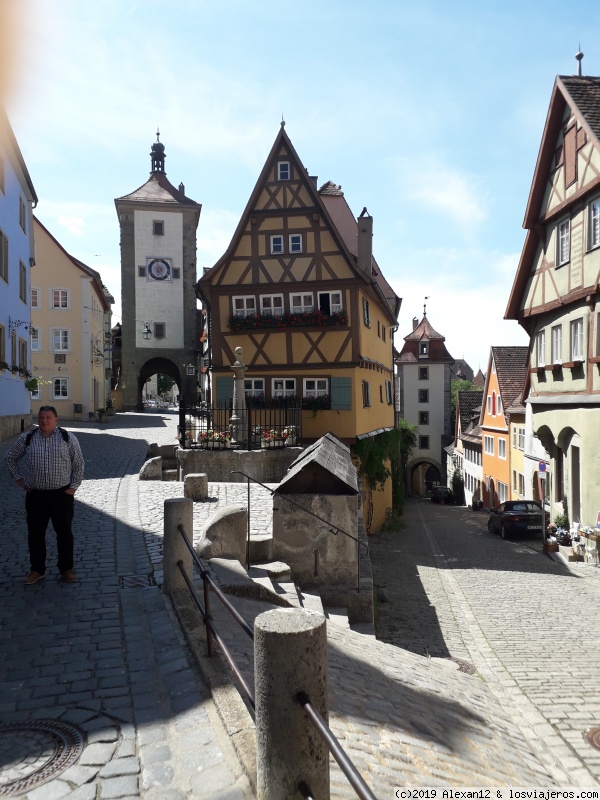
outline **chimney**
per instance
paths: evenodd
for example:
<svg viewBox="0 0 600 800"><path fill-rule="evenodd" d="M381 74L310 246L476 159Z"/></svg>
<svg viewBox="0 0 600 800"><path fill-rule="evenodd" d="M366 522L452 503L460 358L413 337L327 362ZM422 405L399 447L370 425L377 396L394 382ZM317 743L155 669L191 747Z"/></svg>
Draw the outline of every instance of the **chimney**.
<svg viewBox="0 0 600 800"><path fill-rule="evenodd" d="M417 328L418 324L418 319L415 317L414 316L412 322L413 328L414 331Z"/></svg>
<svg viewBox="0 0 600 800"><path fill-rule="evenodd" d="M183 183L181 182L179 185L178 189L181 194L185 194L185 187Z"/></svg>
<svg viewBox="0 0 600 800"><path fill-rule="evenodd" d="M318 176L309 176L309 180L312 182L315 189L318 189Z"/></svg>
<svg viewBox="0 0 600 800"><path fill-rule="evenodd" d="M357 220L358 230L358 251L357 262L359 269L363 270L370 278L372 275L372 247L373 225L373 219L368 213L366 206L361 213Z"/></svg>

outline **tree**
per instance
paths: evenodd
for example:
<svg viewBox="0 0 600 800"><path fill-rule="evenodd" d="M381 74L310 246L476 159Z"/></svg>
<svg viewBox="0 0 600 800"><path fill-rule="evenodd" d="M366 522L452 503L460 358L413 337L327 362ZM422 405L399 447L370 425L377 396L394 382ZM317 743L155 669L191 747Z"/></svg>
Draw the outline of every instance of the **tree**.
<svg viewBox="0 0 600 800"><path fill-rule="evenodd" d="M175 382L170 376L160 373L157 376L157 390L159 397L169 393L172 387Z"/></svg>

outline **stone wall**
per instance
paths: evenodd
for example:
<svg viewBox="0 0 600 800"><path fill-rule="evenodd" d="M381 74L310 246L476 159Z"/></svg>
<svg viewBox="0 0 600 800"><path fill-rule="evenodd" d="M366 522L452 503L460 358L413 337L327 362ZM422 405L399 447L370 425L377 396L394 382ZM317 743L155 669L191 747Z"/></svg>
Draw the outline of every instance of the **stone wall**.
<svg viewBox="0 0 600 800"><path fill-rule="evenodd" d="M286 447L278 449L264 449L253 451L229 449L219 450L191 449L177 449L176 454L181 480L191 473L206 473L210 482L246 482L244 475L232 474L232 472L244 472L253 479L262 483L279 483L285 475L290 465L303 452L301 447Z"/></svg>

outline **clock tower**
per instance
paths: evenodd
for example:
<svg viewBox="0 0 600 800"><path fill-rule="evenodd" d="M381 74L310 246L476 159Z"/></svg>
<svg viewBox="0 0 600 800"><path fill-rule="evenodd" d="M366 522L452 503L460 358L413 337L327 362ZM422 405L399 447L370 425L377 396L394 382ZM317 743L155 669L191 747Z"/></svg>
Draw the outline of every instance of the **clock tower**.
<svg viewBox="0 0 600 800"><path fill-rule="evenodd" d="M142 409L142 388L150 377L158 372L169 375L177 383L179 390L190 404L196 401L196 359L196 233L202 206L186 196L183 184L176 188L168 181L165 170L165 148L157 131L157 139L151 147L151 172L147 181L133 192L114 200L120 225L122 308L122 362L118 385L122 392L122 407L124 411Z"/></svg>

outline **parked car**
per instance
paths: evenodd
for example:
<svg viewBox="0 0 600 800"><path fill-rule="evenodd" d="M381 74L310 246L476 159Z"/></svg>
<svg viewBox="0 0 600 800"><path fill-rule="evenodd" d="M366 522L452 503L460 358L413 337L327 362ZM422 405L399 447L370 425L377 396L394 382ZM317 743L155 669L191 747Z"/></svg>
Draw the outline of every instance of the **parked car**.
<svg viewBox="0 0 600 800"><path fill-rule="evenodd" d="M453 502L453 494L451 489L445 486L436 486L432 488L430 498L432 502L437 503L443 502L449 504Z"/></svg>
<svg viewBox="0 0 600 800"><path fill-rule="evenodd" d="M527 500L520 501L506 501L490 511L490 516L488 520L488 531L499 534L505 539L513 535L531 535L542 531L542 508L538 502ZM546 511L546 524L549 524L549 515Z"/></svg>

